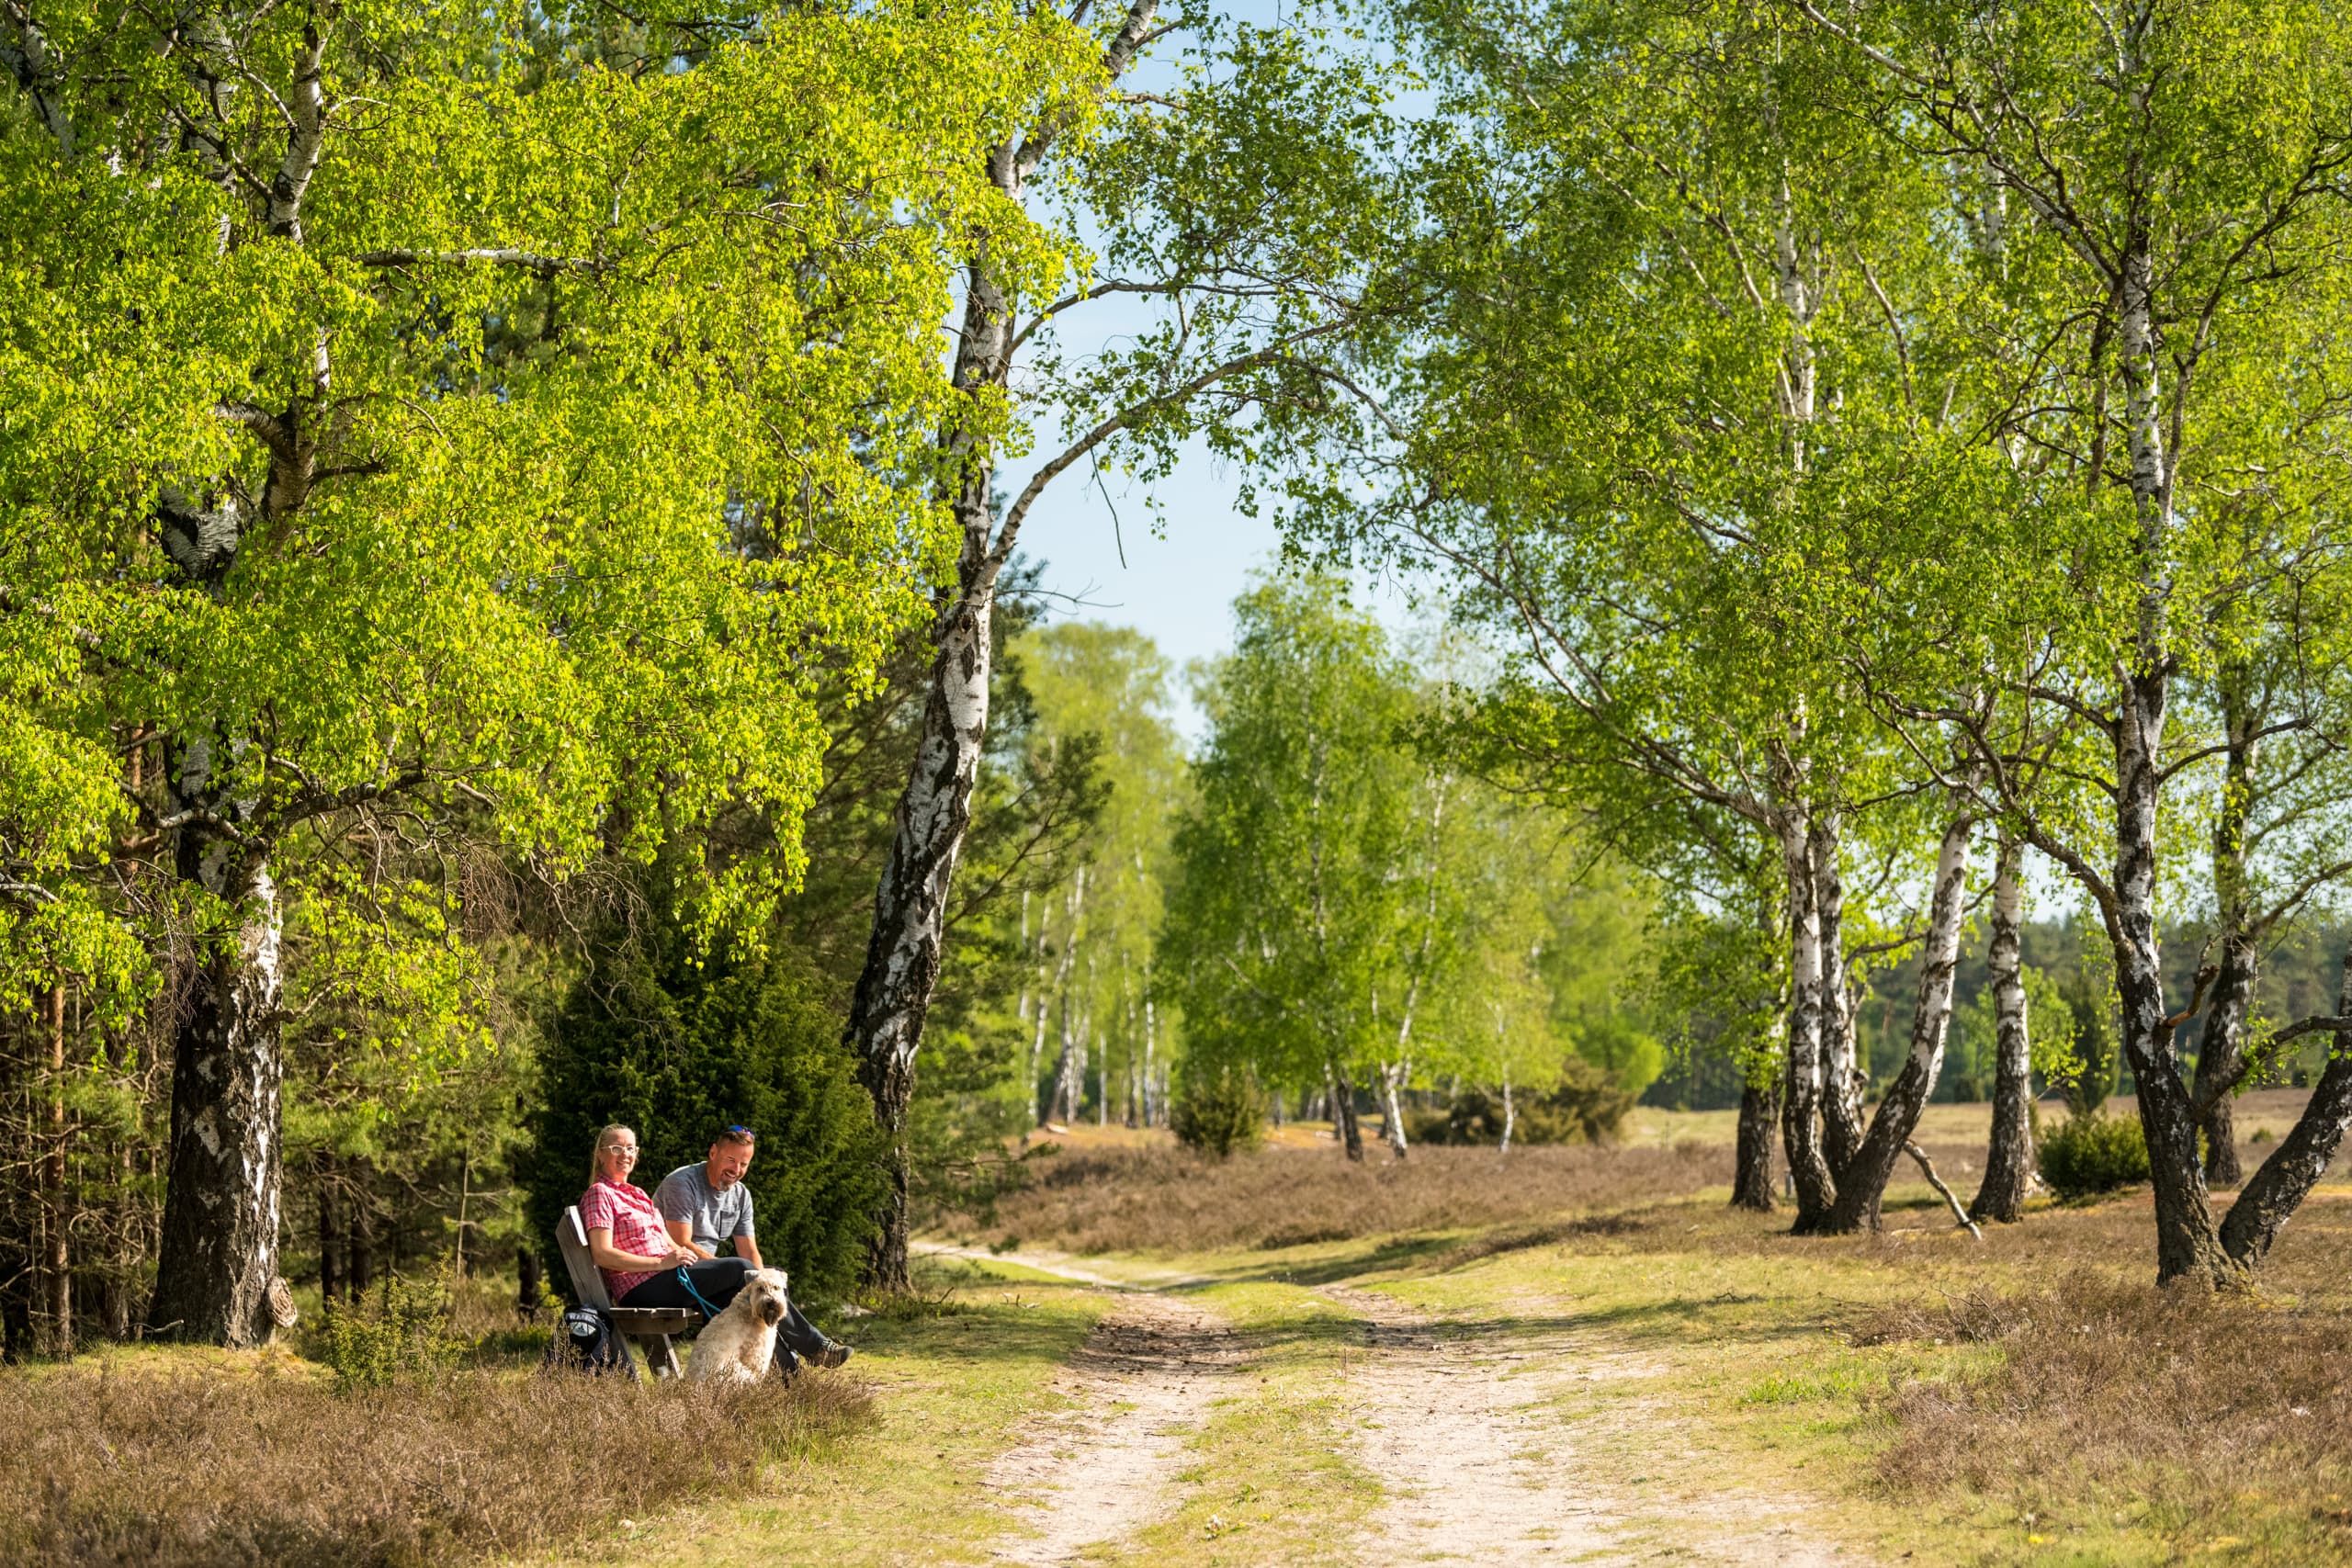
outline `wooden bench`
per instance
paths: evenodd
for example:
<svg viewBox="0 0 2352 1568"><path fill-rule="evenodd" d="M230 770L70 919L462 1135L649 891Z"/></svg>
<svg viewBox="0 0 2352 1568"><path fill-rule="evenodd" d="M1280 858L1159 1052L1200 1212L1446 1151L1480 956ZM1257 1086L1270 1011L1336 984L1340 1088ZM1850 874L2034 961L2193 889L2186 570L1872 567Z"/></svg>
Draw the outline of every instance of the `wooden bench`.
<svg viewBox="0 0 2352 1568"><path fill-rule="evenodd" d="M594 1265L578 1208L567 1208L558 1233L559 1246L580 1304L604 1310L623 1339L625 1364L632 1380L639 1376L635 1358L627 1349L634 1344L654 1376L680 1377L681 1369L671 1337L688 1333L702 1324L702 1314L690 1309L629 1308L613 1306L601 1271Z"/></svg>

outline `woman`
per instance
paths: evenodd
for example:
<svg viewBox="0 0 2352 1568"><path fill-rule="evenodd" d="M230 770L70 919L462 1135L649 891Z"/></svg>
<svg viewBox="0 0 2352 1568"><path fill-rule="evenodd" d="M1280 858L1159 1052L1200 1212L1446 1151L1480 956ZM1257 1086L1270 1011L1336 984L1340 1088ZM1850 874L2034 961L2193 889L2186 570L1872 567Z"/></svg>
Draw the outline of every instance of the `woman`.
<svg viewBox="0 0 2352 1568"><path fill-rule="evenodd" d="M693 1247L672 1240L650 1195L628 1181L639 1155L632 1129L616 1123L600 1131L592 1159L592 1184L578 1204L591 1258L603 1274L615 1306L701 1310L715 1314L741 1290L753 1269L748 1258L705 1259ZM792 1308L778 1325L776 1363L787 1376L797 1369L799 1355L823 1365L838 1365L847 1355Z"/></svg>

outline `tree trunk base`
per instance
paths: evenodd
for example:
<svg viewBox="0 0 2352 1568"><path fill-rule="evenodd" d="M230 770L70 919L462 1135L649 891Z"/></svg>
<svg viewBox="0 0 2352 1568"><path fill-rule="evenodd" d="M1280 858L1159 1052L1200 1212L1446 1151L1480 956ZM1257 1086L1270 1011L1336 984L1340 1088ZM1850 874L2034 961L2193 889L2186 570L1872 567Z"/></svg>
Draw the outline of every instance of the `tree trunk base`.
<svg viewBox="0 0 2352 1568"><path fill-rule="evenodd" d="M1750 1084L1743 1088L1736 1134L1736 1173L1730 1202L1732 1207L1766 1214L1777 1208L1772 1181L1772 1164L1779 1107L1776 1089Z"/></svg>

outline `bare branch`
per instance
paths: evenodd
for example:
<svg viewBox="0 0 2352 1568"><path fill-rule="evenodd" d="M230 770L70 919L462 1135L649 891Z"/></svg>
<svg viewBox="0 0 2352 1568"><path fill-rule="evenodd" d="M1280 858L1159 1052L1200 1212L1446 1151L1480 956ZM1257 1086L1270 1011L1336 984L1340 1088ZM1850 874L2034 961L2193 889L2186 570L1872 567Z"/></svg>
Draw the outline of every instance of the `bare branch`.
<svg viewBox="0 0 2352 1568"><path fill-rule="evenodd" d="M548 255L517 248L482 248L453 251L395 249L362 253L356 258L362 265L383 268L431 265L485 265L510 266L550 276L560 272L590 275L610 272L612 264L605 260Z"/></svg>

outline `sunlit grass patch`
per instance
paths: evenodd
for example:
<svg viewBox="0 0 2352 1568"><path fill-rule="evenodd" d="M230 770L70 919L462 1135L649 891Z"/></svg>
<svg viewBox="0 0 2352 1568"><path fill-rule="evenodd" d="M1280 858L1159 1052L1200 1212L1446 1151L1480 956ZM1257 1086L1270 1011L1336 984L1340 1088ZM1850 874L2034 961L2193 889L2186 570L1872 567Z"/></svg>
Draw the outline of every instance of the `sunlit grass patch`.
<svg viewBox="0 0 2352 1568"><path fill-rule="evenodd" d="M1750 1385L1738 1400L1743 1405L1790 1405L1848 1399L1857 1396L1871 1385L1871 1379L1859 1367L1842 1367L1818 1372L1773 1375Z"/></svg>

